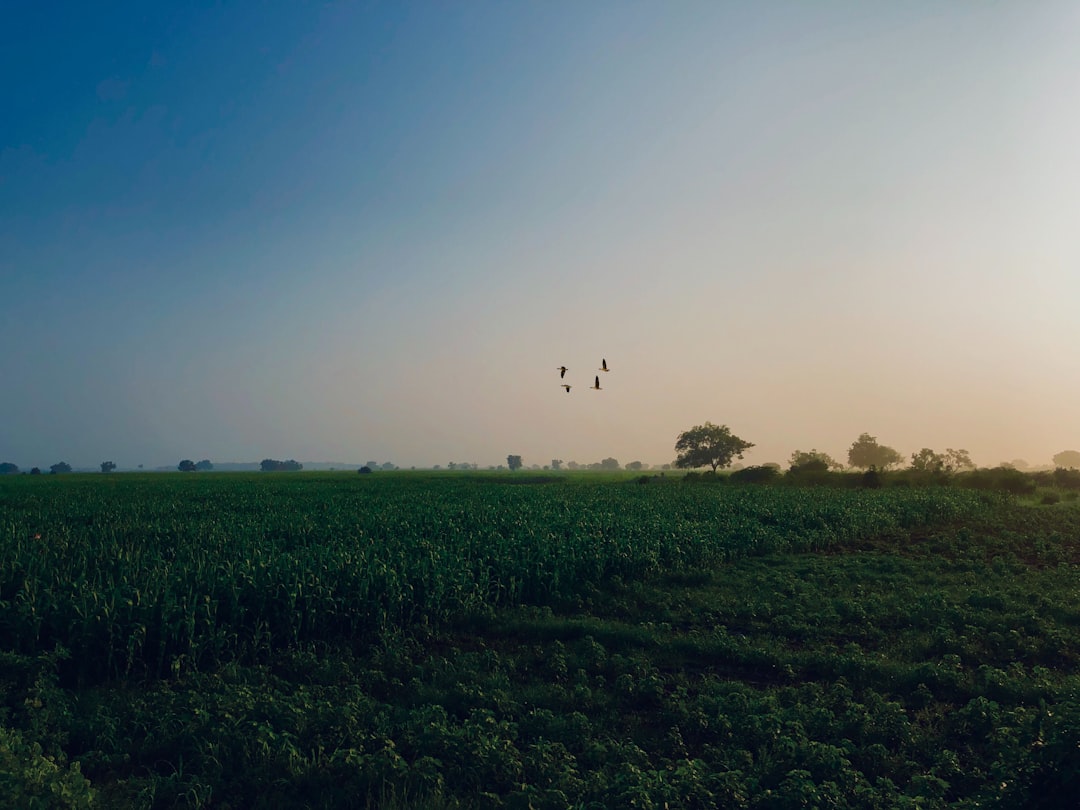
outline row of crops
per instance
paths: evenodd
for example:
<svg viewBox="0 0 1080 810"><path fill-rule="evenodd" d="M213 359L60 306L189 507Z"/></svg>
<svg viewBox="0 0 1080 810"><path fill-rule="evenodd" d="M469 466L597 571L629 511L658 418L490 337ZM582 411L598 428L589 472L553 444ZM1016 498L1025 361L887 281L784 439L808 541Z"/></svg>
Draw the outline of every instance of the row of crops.
<svg viewBox="0 0 1080 810"><path fill-rule="evenodd" d="M548 604L613 580L644 580L662 573L708 569L745 556L775 551L822 549L868 535L962 518L986 506L987 496L968 491L693 487L671 482L650 485L549 481L523 486L505 485L506 477L459 477L306 475L291 477L209 475L196 478L124 475L57 479L21 477L0 481L0 636L13 654L30 655L61 646L72 653L65 676L84 684L119 678L164 676L209 669L225 662L261 660L276 650L315 644L368 643L389 631L444 624L457 618L520 604Z"/></svg>

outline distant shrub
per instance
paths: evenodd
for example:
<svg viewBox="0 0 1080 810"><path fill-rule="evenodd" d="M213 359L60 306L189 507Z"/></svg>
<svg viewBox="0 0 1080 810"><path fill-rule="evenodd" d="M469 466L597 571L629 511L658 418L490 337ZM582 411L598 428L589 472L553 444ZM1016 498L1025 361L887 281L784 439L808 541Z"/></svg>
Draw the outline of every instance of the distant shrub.
<svg viewBox="0 0 1080 810"><path fill-rule="evenodd" d="M851 476L839 472L817 469L807 469L806 464L787 470L783 478L790 484L796 486L826 486L843 487L849 484L847 479Z"/></svg>
<svg viewBox="0 0 1080 810"><path fill-rule="evenodd" d="M358 474L370 474L374 471L370 467L365 465L358 469Z"/></svg>
<svg viewBox="0 0 1080 810"><path fill-rule="evenodd" d="M860 476L860 486L864 488L870 488L874 489L882 487L882 481L880 473L874 469L869 469Z"/></svg>
<svg viewBox="0 0 1080 810"><path fill-rule="evenodd" d="M1031 476L1013 468L1003 467L988 469L980 469L964 474L959 483L966 487L983 490L1006 492L1012 494L1033 494L1036 489L1036 481Z"/></svg>
<svg viewBox="0 0 1080 810"><path fill-rule="evenodd" d="M731 483L751 483L755 484L766 483L771 483L777 481L781 475L779 468L774 465L763 465L759 466L749 466L734 472L730 476Z"/></svg>
<svg viewBox="0 0 1080 810"><path fill-rule="evenodd" d="M829 466L828 462L821 458L813 458L802 463L796 464L790 467L789 474L796 475L811 473L823 473L829 471Z"/></svg>
<svg viewBox="0 0 1080 810"><path fill-rule="evenodd" d="M706 470L702 472L694 471L687 472L682 478L683 481L691 483L710 484L720 484L724 483L728 480L727 476L721 475L712 470Z"/></svg>
<svg viewBox="0 0 1080 810"><path fill-rule="evenodd" d="M1080 490L1080 470L1069 468L1071 469L1067 469L1059 467L1053 471L1053 476L1054 484L1063 489L1076 490Z"/></svg>
<svg viewBox="0 0 1080 810"><path fill-rule="evenodd" d="M260 470L264 472L281 471L299 471L303 469L303 464L292 459L283 461L272 459L264 459L260 464ZM191 468L194 469L194 463Z"/></svg>

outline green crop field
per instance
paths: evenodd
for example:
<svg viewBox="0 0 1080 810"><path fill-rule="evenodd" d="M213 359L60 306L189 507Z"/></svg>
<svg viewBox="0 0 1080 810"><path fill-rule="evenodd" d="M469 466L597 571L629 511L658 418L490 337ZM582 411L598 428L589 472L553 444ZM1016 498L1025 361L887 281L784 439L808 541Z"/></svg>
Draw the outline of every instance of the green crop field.
<svg viewBox="0 0 1080 810"><path fill-rule="evenodd" d="M1034 507L972 490L941 486L873 489L736 485L667 479L530 473L204 474L15 476L0 480L0 805L20 807L972 807L1056 807L1080 791L1080 512L1070 503Z"/></svg>

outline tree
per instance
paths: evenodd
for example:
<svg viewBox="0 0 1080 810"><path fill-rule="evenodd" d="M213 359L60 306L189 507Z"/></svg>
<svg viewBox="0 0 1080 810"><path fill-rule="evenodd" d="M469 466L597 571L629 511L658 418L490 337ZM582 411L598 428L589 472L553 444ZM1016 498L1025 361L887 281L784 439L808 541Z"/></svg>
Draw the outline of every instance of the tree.
<svg viewBox="0 0 1080 810"><path fill-rule="evenodd" d="M916 472L929 473L951 473L964 469L971 469L975 466L966 450L957 450L949 448L943 453L937 453L929 448L923 448L917 453L912 454L911 469Z"/></svg>
<svg viewBox="0 0 1080 810"><path fill-rule="evenodd" d="M679 468L693 468L705 466L711 466L713 473L720 467L727 467L734 457L743 458L743 453L755 445L732 434L727 426L719 426L708 422L680 434L674 447L678 455L674 464Z"/></svg>
<svg viewBox="0 0 1080 810"><path fill-rule="evenodd" d="M523 463L521 455L508 455L507 460L507 465L511 471L515 471L521 468Z"/></svg>
<svg viewBox="0 0 1080 810"><path fill-rule="evenodd" d="M812 451L794 451L789 461L789 471L794 472L823 472L833 469L839 470L844 466L825 453L812 448Z"/></svg>
<svg viewBox="0 0 1080 810"><path fill-rule="evenodd" d="M68 473L72 472L71 466L65 462L60 462L50 466L50 473L55 474Z"/></svg>
<svg viewBox="0 0 1080 810"><path fill-rule="evenodd" d="M600 469L612 471L621 469L618 461L614 458L609 457L604 459L600 463Z"/></svg>
<svg viewBox="0 0 1080 810"><path fill-rule="evenodd" d="M903 458L895 449L878 444L877 439L867 433L862 433L848 451L848 461L850 466L866 470L873 468L879 470L886 470L901 463Z"/></svg>
<svg viewBox="0 0 1080 810"><path fill-rule="evenodd" d="M913 471L925 473L940 473L945 471L946 464L946 460L944 456L935 452L929 448L924 448L916 453L912 454L911 467Z"/></svg>
<svg viewBox="0 0 1080 810"><path fill-rule="evenodd" d="M626 469L630 471L639 471L643 469L644 465L641 461L636 460L631 462L630 462L625 465Z"/></svg>
<svg viewBox="0 0 1080 810"><path fill-rule="evenodd" d="M203 459L195 463L195 467L197 471L213 471L213 465L211 461L207 459Z"/></svg>
<svg viewBox="0 0 1080 810"><path fill-rule="evenodd" d="M0 463L0 475L7 474L18 474L19 470L18 466L10 462Z"/></svg>
<svg viewBox="0 0 1080 810"><path fill-rule="evenodd" d="M37 467L33 467L30 472L31 475L39 475L41 474L41 470Z"/></svg>
<svg viewBox="0 0 1080 810"><path fill-rule="evenodd" d="M561 468L563 461L559 459L552 459L550 466L553 471L557 471L561 470Z"/></svg>
<svg viewBox="0 0 1080 810"><path fill-rule="evenodd" d="M195 472L197 468L193 460L187 459L183 459L178 465L178 470L182 472Z"/></svg>
<svg viewBox="0 0 1080 810"><path fill-rule="evenodd" d="M1073 450L1067 450L1053 455L1053 461L1056 467L1067 469L1072 468L1080 469L1080 452Z"/></svg>
<svg viewBox="0 0 1080 810"><path fill-rule="evenodd" d="M967 451L963 449L956 450L948 447L945 452L946 464L946 468L949 472L967 469L975 469L975 465Z"/></svg>
<svg viewBox="0 0 1080 810"><path fill-rule="evenodd" d="M371 467L364 465L358 471L358 473L363 474L371 474L373 471Z"/></svg>
<svg viewBox="0 0 1080 810"><path fill-rule="evenodd" d="M299 462L292 460L283 461L271 459L264 459L260 464L260 470L265 472L272 471L299 471L303 469L303 465Z"/></svg>
<svg viewBox="0 0 1080 810"><path fill-rule="evenodd" d="M115 470L117 465L111 461L106 461L101 463L100 467L102 473L109 473Z"/></svg>
<svg viewBox="0 0 1080 810"><path fill-rule="evenodd" d="M773 464L766 464L755 466L748 466L730 474L730 479L732 483L743 483L754 484L775 482L780 476L780 472L779 465Z"/></svg>

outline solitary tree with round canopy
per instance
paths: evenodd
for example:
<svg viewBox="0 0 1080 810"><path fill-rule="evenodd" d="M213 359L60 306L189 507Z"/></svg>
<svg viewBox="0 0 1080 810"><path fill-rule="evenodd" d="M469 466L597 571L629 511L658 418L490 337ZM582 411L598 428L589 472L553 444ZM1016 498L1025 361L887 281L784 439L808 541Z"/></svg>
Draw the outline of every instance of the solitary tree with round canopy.
<svg viewBox="0 0 1080 810"><path fill-rule="evenodd" d="M707 421L704 425L696 426L680 434L674 447L678 455L674 465L679 468L693 468L710 466L714 474L718 467L728 467L735 457L742 459L743 453L755 445L732 434L728 426L718 426Z"/></svg>
<svg viewBox="0 0 1080 810"><path fill-rule="evenodd" d="M867 433L862 433L848 451L848 461L850 466L866 470L873 468L880 470L887 470L891 467L899 465L904 459L899 452L890 447L879 444L876 438Z"/></svg>
<svg viewBox="0 0 1080 810"><path fill-rule="evenodd" d="M1080 469L1080 452L1073 450L1067 450L1058 453L1053 456L1053 461L1056 467L1063 468L1076 468Z"/></svg>

